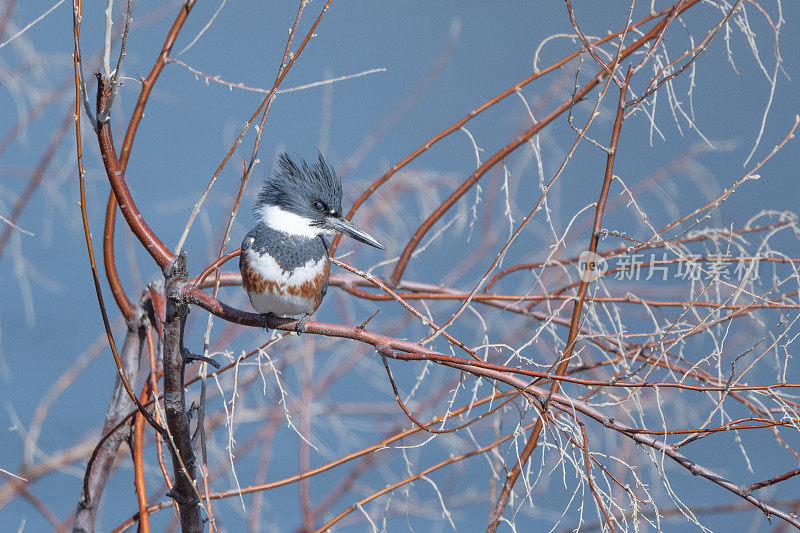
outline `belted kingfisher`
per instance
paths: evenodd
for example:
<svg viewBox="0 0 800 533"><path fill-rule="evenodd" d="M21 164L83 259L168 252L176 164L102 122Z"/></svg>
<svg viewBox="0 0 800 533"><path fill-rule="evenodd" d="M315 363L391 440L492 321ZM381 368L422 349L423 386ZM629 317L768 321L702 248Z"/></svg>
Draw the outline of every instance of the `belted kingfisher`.
<svg viewBox="0 0 800 533"><path fill-rule="evenodd" d="M345 219L342 214L342 189L340 180L319 153L317 162L311 165L302 160L299 166L285 153L279 156L277 169L266 179L253 211L260 222L244 237L239 262L243 285L255 310L261 314L286 317L302 315L296 329L301 332L309 315L315 313L327 291L330 272L327 237L342 233L362 242L381 249L386 249L380 242Z"/></svg>

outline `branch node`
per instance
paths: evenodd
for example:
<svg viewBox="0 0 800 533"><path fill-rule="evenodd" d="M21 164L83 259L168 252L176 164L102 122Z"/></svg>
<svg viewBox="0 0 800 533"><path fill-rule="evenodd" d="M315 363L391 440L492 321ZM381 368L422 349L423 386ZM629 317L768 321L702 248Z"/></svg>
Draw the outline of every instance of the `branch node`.
<svg viewBox="0 0 800 533"><path fill-rule="evenodd" d="M220 364L212 358L192 353L191 351L184 347L183 346L181 352L183 359L184 366L197 361L205 362L217 369L221 368Z"/></svg>
<svg viewBox="0 0 800 533"><path fill-rule="evenodd" d="M187 506L196 505L200 503L200 501L193 493L191 497L186 497L182 495L172 489L164 494L172 499L181 506Z"/></svg>
<svg viewBox="0 0 800 533"><path fill-rule="evenodd" d="M356 328L355 329L359 331L363 331L369 322L380 312L382 308L378 308L373 314L363 321L360 325L356 326Z"/></svg>
<svg viewBox="0 0 800 533"><path fill-rule="evenodd" d="M187 270L187 256L185 251L183 251L175 256L162 270L164 277L170 280L177 278L185 278Z"/></svg>
<svg viewBox="0 0 800 533"><path fill-rule="evenodd" d="M375 346L376 352L382 356L394 358L394 352L388 345L384 344L380 344Z"/></svg>

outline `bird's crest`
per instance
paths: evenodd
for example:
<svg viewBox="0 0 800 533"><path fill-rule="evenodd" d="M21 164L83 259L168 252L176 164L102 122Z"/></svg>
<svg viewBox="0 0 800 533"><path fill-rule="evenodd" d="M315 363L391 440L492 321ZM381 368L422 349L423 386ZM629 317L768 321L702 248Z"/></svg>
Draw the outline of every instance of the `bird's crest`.
<svg viewBox="0 0 800 533"><path fill-rule="evenodd" d="M265 179L264 186L259 194L256 209L264 205L277 205L283 207L289 207L293 202L313 196L322 201L338 212L341 212L342 187L341 182L333 170L326 162L322 154L318 152L317 161L311 164L299 157L299 165L286 152L279 155L276 167L271 176Z"/></svg>

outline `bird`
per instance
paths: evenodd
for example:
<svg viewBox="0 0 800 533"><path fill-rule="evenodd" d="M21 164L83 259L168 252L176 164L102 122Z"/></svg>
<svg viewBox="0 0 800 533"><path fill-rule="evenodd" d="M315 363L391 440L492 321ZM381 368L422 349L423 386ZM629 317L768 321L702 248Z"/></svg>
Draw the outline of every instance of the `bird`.
<svg viewBox="0 0 800 533"><path fill-rule="evenodd" d="M307 320L320 306L327 291L330 273L329 244L326 239L340 233L382 250L386 249L379 241L344 218L342 208L342 187L340 179L319 152L316 162L309 163L301 158L296 163L286 152L278 155L276 169L265 180L254 207L254 214L259 222L244 237L239 258L239 265L243 286L254 309L264 316L291 317L300 316L295 328L298 333L304 331Z"/></svg>

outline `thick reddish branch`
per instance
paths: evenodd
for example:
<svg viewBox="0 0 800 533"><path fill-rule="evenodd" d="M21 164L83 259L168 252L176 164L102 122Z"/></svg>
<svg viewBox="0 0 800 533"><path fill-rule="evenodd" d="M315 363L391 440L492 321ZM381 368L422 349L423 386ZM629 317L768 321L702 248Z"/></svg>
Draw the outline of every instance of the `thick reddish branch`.
<svg viewBox="0 0 800 533"><path fill-rule="evenodd" d="M198 306L225 320L243 325L258 327L264 327L286 331L294 331L298 320L271 316L267 317L259 314L246 312L229 306L191 284L186 282L181 289L182 296L186 298L188 302ZM428 350L416 343L400 340L388 336L349 326L308 321L304 330L309 333L357 340L375 346L386 346L399 351L430 355L434 356L441 355L434 351Z"/></svg>
<svg viewBox="0 0 800 533"><path fill-rule="evenodd" d="M141 79L142 87L121 147L119 157L119 168L124 176L135 136L144 113L145 107L155 82L162 71L182 27L194 5L196 0L190 0L183 4L166 38L159 55L147 78ZM109 195L107 204L104 230L103 253L104 265L108 281L117 304L124 316L129 320L136 314L136 310L125 292L116 267L114 247L114 238L117 203L116 193L113 189Z"/></svg>
<svg viewBox="0 0 800 533"><path fill-rule="evenodd" d="M122 168L116 154L110 125L110 121L98 124L97 134L100 150L106 173L123 216L134 234L156 262L162 269L168 266L175 256L157 236L145 221L134 201L126 182ZM98 76L98 90L97 105L98 115L105 105L111 88L107 86L107 81Z"/></svg>
<svg viewBox="0 0 800 533"><path fill-rule="evenodd" d="M117 204L115 193L111 189L107 202L103 239L103 258L106 277L113 296L123 316L129 321L134 317L138 311L136 306L131 301L124 289L117 269L114 250L114 238Z"/></svg>

